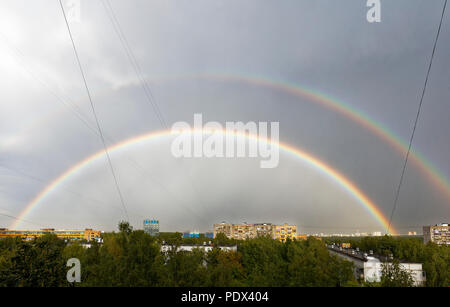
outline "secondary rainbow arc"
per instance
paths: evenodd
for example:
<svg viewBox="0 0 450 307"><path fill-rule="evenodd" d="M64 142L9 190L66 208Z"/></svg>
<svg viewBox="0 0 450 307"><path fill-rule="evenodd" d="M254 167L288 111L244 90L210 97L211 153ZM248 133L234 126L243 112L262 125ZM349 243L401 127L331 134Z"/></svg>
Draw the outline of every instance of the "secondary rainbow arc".
<svg viewBox="0 0 450 307"><path fill-rule="evenodd" d="M276 80L261 76L246 74L241 75L222 73L207 73L201 74L191 73L170 76L166 79L190 79L197 78L221 80L228 80L238 82L243 82L254 85L279 90L282 92L289 93L294 96L306 98L327 108L341 114L359 124L379 137L380 139L389 144L401 155L405 155L408 149L408 143L402 139L392 131L381 123L376 121L367 114L336 98L308 87L284 80ZM412 148L410 154L410 162L416 166L430 179L434 187L437 187L448 199L450 205L450 181L448 177L438 169L418 151ZM154 80L162 79L158 77Z"/></svg>

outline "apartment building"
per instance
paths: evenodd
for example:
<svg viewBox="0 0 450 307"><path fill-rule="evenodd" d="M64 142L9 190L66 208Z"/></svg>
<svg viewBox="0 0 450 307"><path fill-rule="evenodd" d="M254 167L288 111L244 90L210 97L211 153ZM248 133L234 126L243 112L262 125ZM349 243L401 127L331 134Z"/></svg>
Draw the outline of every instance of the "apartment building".
<svg viewBox="0 0 450 307"><path fill-rule="evenodd" d="M231 238L233 237L233 226L234 225L223 222L222 223L213 225L213 231L214 237L215 239L218 233L222 233L225 234L226 237Z"/></svg>
<svg viewBox="0 0 450 307"><path fill-rule="evenodd" d="M440 245L450 245L450 224L448 223L443 223L433 226L424 226L423 229L424 243L427 244L428 242L432 242L437 244Z"/></svg>
<svg viewBox="0 0 450 307"><path fill-rule="evenodd" d="M214 224L213 231L214 229L214 237L216 237L218 233L223 233L229 238L240 240L244 240L250 238L254 238L263 236L267 236L284 242L288 238L293 239L297 239L297 226L293 225L283 224L285 225L274 225L270 223L244 224L229 224L224 222L220 224Z"/></svg>
<svg viewBox="0 0 450 307"><path fill-rule="evenodd" d="M297 238L297 226L295 225L283 224L285 225L275 225L274 228L274 239L281 240L279 241L285 242L288 238L292 240Z"/></svg>

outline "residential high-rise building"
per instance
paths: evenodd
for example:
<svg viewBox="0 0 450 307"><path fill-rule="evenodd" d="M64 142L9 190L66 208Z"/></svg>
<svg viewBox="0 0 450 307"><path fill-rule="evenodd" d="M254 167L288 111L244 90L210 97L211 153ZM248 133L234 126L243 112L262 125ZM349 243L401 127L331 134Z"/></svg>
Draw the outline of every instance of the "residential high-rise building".
<svg viewBox="0 0 450 307"><path fill-rule="evenodd" d="M450 224L448 223L442 223L434 226L424 226L423 229L424 243L427 244L428 242L432 242L441 245L450 245Z"/></svg>
<svg viewBox="0 0 450 307"><path fill-rule="evenodd" d="M277 240L284 241L288 238L293 239L297 237L297 226L285 224L280 226L269 223L245 224L229 224L224 222L220 224L214 224L214 237L216 237L218 233L223 233L229 238L241 240L249 239L264 236L268 236L272 238Z"/></svg>
<svg viewBox="0 0 450 307"><path fill-rule="evenodd" d="M233 226L234 225L223 222L222 223L213 225L213 230L214 238L216 237L218 233L223 233L226 237L231 238L232 238L233 234Z"/></svg>
<svg viewBox="0 0 450 307"><path fill-rule="evenodd" d="M285 242L288 238L292 240L297 237L297 226L295 225L291 225L285 224L283 225L275 225L274 232L274 239L277 239L283 242Z"/></svg>
<svg viewBox="0 0 450 307"><path fill-rule="evenodd" d="M233 224L232 227L232 238L240 240L242 240L254 238L257 236L256 229L255 225L251 224Z"/></svg>
<svg viewBox="0 0 450 307"><path fill-rule="evenodd" d="M274 227L275 226L270 223L257 223L259 224L254 224L256 232L256 236L260 237L261 236L268 236L273 237Z"/></svg>
<svg viewBox="0 0 450 307"><path fill-rule="evenodd" d="M144 231L152 236L159 236L160 227L159 220L151 219L145 219L143 222Z"/></svg>

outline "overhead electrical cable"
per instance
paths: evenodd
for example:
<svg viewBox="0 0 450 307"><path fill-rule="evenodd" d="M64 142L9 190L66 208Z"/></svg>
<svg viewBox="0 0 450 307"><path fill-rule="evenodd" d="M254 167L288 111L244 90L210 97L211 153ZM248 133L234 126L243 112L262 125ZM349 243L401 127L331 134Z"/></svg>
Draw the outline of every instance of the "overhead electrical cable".
<svg viewBox="0 0 450 307"><path fill-rule="evenodd" d="M17 220L31 224L37 225L42 227L46 227L43 225L38 223L23 219L17 217L13 215L2 213L0 213L0 216L2 216L12 219ZM4 210L3 208L2 210Z"/></svg>
<svg viewBox="0 0 450 307"><path fill-rule="evenodd" d="M421 94L420 100L416 114L408 148L403 165L399 183L396 190L395 198L394 203L390 217L389 224L388 233L390 228L395 211L397 207L402 184L403 184L405 172L407 167L408 160L412 145L419 118L425 94L433 61L439 37L444 16L447 3L447 0L445 0L443 6L439 24L435 38L433 47L427 71L424 83Z"/></svg>
<svg viewBox="0 0 450 307"><path fill-rule="evenodd" d="M168 126L153 95L149 85L141 68L141 66L136 58L132 49L117 18L114 10L112 6L108 0L102 0L102 3L109 18L113 26L113 28L131 64L136 75L139 80L145 94L146 98L148 102L152 107L154 111L156 116L164 130L168 130ZM194 184L194 181L188 173L185 174L189 177L189 183L196 197L198 202L202 203L204 208L206 208L198 195L200 195Z"/></svg>
<svg viewBox="0 0 450 307"><path fill-rule="evenodd" d="M28 65L26 64L25 55L19 48L15 46L6 38L4 34L0 32L0 36L7 47L11 50L12 54L20 65L28 72L30 76L42 85L55 97L57 101L61 103L83 123L86 128L97 137L99 137L99 133L94 123L92 123L90 118L87 117L70 97L65 97L61 95L56 91ZM155 183L165 192L175 199L177 198L167 187L152 175L140 164L129 156L124 157L134 168L134 169L146 178ZM48 182L45 180L25 173L25 172L3 165L3 167L23 176L42 182ZM86 199L98 202L98 200L87 197L76 191L65 189L74 194ZM105 134L104 135L105 140L112 144L118 143L117 141ZM185 209L198 218L201 218L189 208L185 207Z"/></svg>
<svg viewBox="0 0 450 307"><path fill-rule="evenodd" d="M65 22L72 45L73 49L80 71L86 91L91 107L92 112L94 117L100 138L103 145L111 173L113 177L116 189L125 214L128 222L129 218L128 213L125 203L118 181L107 147L107 145L103 133L90 92L84 72L76 47L63 5L61 0L59 0L60 5L61 9Z"/></svg>

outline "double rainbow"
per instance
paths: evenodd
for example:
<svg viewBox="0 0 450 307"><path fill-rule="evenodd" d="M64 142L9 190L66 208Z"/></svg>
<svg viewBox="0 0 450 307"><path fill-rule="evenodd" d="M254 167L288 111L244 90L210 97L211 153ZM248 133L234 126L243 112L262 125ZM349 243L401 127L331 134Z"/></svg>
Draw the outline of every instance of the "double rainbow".
<svg viewBox="0 0 450 307"><path fill-rule="evenodd" d="M364 113L337 99L312 89L285 81L278 81L258 76L229 74L221 73L213 73L201 74L195 73L191 74L172 75L167 78L161 77L155 78L156 80L171 79L208 79L222 81L229 81L249 84L274 89L298 97L305 98L328 109L341 114L346 117L359 124L379 137L380 139L389 144L401 155L405 155L408 147L408 144L382 124L377 122ZM329 166L308 154L289 145L280 143L280 148L297 156L328 175L343 186L348 191L357 198L360 202L373 205L365 205L372 213L383 226L387 229L387 222L385 217L369 198L362 193L355 185L341 174ZM446 197L450 201L450 180L420 153L412 149L410 156L410 162L420 169L430 180L434 187L438 188ZM27 215L33 208L39 204L46 195L52 191L58 186L60 181L63 181L73 173L77 172L84 166L99 158L102 153L98 152L75 165L61 175L44 188L34 199L29 202L19 215L21 219ZM140 142L142 138L154 138L158 135L165 135L165 132L156 132L133 138L120 143L111 147L113 151L126 146L121 144L132 144L136 142ZM12 227L14 228L21 222L15 221Z"/></svg>

